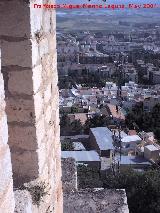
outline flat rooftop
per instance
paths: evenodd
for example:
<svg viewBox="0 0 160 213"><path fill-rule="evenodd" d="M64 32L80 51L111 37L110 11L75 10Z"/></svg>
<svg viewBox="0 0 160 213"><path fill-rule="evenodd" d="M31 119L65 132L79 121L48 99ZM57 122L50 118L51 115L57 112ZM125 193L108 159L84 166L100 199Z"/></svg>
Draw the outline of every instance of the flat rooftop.
<svg viewBox="0 0 160 213"><path fill-rule="evenodd" d="M83 144L79 142L73 142L74 150L76 151L81 150L85 150L85 148Z"/></svg>
<svg viewBox="0 0 160 213"><path fill-rule="evenodd" d="M148 145L145 147L151 151L155 151L159 150L155 145L151 144L152 145Z"/></svg>
<svg viewBox="0 0 160 213"><path fill-rule="evenodd" d="M75 135L73 136L61 136L60 139L63 140L68 139L75 140L75 141L79 139L88 139L89 137L89 135Z"/></svg>
<svg viewBox="0 0 160 213"><path fill-rule="evenodd" d="M123 165L121 164L127 165L125 164L132 165L151 165L151 163L143 157L137 156L121 156L121 163L119 164Z"/></svg>
<svg viewBox="0 0 160 213"><path fill-rule="evenodd" d="M94 136L98 145L101 151L102 150L107 150L114 149L112 136L112 132L106 127L99 127L95 128L91 128L90 130Z"/></svg>
<svg viewBox="0 0 160 213"><path fill-rule="evenodd" d="M122 138L122 142L125 143L134 142L143 140L137 135L128 135L130 136L126 136Z"/></svg>
<svg viewBox="0 0 160 213"><path fill-rule="evenodd" d="M124 131L120 131L120 135L122 139L123 138L127 136L127 135ZM118 138L119 136L119 132L116 128L114 131L115 131L115 134Z"/></svg>
<svg viewBox="0 0 160 213"><path fill-rule="evenodd" d="M93 151L62 151L61 153L61 157L64 158L74 158L76 162L88 162L95 161L100 162L100 158L97 152L92 150Z"/></svg>

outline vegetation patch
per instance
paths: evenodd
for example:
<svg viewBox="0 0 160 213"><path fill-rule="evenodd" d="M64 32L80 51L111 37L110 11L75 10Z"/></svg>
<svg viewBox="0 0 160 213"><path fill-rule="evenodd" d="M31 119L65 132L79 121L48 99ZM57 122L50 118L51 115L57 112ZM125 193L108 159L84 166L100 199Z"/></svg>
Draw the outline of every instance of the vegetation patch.
<svg viewBox="0 0 160 213"><path fill-rule="evenodd" d="M118 172L114 175L111 171L106 174L107 175L102 175L97 171L88 167L84 166L78 166L78 172L77 170L78 178L78 184L79 188L98 188L100 187L110 189L125 189L126 191L128 204L130 213L159 213L160 211L160 171L157 169L152 169L141 172L134 171L133 169L129 168L125 170Z"/></svg>
<svg viewBox="0 0 160 213"><path fill-rule="evenodd" d="M129 112L126 118L126 124L129 129L135 129L138 131L154 132L155 136L158 141L160 140L160 104L155 105L152 110L148 112L143 109L143 102L141 105L137 106L135 106L133 110Z"/></svg>
<svg viewBox="0 0 160 213"><path fill-rule="evenodd" d="M42 202L44 197L47 195L49 190L48 187L45 182L41 182L36 185L28 184L30 185L25 186L25 189L30 192L32 199L33 204L39 206L41 202Z"/></svg>

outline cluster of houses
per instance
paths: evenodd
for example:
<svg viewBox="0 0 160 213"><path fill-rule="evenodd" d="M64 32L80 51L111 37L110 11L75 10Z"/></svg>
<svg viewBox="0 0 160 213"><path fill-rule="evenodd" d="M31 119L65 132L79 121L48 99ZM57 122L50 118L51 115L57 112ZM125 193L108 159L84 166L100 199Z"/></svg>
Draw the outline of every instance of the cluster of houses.
<svg viewBox="0 0 160 213"><path fill-rule="evenodd" d="M125 119L126 111L132 110L134 106L143 103L143 107L145 111L151 111L156 104L160 102L160 92L158 85L153 87L148 88L144 88L135 83L130 81L129 83L125 83L125 85L121 87L121 97L122 99L121 104L118 108L116 107L119 103L117 97L118 87L116 83L110 82L106 82L105 87L101 88L92 88L82 87L81 85L77 85L71 89L64 89L60 90L60 108L61 112L67 113L71 118L76 120L76 118L80 119L83 124L88 118L92 117L95 113L97 114L104 115L110 117L115 121L119 120L124 121ZM72 111L73 107L77 108L76 115Z"/></svg>
<svg viewBox="0 0 160 213"><path fill-rule="evenodd" d="M142 78L148 81L152 84L160 84L160 74L158 66L155 65L155 61L151 60L146 62L144 58L144 52L151 52L154 54L160 53L159 35L155 32L159 29L154 30L148 33L153 36L146 37L146 32L139 31L133 32L130 34L120 34L116 33L114 34L98 35L92 32L66 33L60 33L57 35L58 49L58 72L60 77L68 76L72 73L77 73L75 74L81 75L84 69L91 73L96 73L104 77L111 77L116 73L116 68L114 62L115 61L119 60L120 55L122 54L123 68L123 77L127 83L127 81L133 81L138 83L138 76L144 77ZM141 55L137 56L132 53L137 52L141 53ZM158 59L157 61L158 65L160 63Z"/></svg>
<svg viewBox="0 0 160 213"><path fill-rule="evenodd" d="M131 166L135 169L144 169L154 164L158 165L160 149L154 138L153 133L146 133L144 132L138 133L134 130L126 132L115 129L116 126L125 124L125 119L127 112L131 110L137 105L141 105L144 111L151 111L156 104L160 103L160 73L158 68L160 63L158 59L147 61L144 56L144 51L152 51L152 53L159 53L159 35L157 29L150 31L148 29L138 30L129 34L121 33L109 34L85 32L71 33L66 34L62 33L57 37L58 43L58 72L61 77L72 76L73 72L77 76L83 76L83 72L89 76L88 73L97 74L104 79L107 78L108 80L104 86L94 87L87 87L87 84L77 84L74 81L74 87L60 90L60 114L66 113L71 121L80 120L81 124L85 124L86 120L97 115L102 115L111 120L109 128L103 127L91 128L89 135L70 136L62 137L62 141L68 138L72 141L75 150L71 150L62 151L62 158L73 157L78 164L81 163L95 166L101 170L105 171L113 167L120 166L120 168L124 168ZM115 83L118 71L121 71L121 77L122 82ZM144 80L148 82L150 86L143 86L138 83ZM121 65L121 70L118 67L118 60ZM150 37L146 32L152 35ZM119 99L119 90L121 94ZM156 48L152 46L156 44Z"/></svg>
<svg viewBox="0 0 160 213"><path fill-rule="evenodd" d="M153 164L158 166L160 159L160 146L156 142L154 138L154 134L151 132L148 133L144 132L137 133L135 130L131 130L127 133L123 131L119 131L118 129L111 129L111 130L106 127L98 127L90 129L89 135L65 136L61 136L61 144L68 139L73 145L73 149L71 152L70 150L62 151L62 158L74 158L77 164L83 164L92 167L96 168L102 172L106 172L114 167L116 168L125 169L131 167L131 168L142 171L152 166Z"/></svg>

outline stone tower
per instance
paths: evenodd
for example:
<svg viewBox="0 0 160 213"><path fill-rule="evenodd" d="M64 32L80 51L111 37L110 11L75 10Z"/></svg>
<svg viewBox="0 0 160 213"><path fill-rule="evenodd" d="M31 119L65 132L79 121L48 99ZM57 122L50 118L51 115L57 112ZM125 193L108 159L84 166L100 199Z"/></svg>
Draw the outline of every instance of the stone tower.
<svg viewBox="0 0 160 213"><path fill-rule="evenodd" d="M6 102L6 110L8 122L9 138L9 145L11 152L11 159L12 165L14 186L18 187L24 183L34 181L46 183L49 187L48 198L43 204L43 211L55 212L62 213L62 197L61 174L61 161L59 132L59 116L58 99L59 97L57 83L57 63L56 40L56 17L55 10L42 8L38 9L34 8L32 4L54 3L53 1L39 0L0 0L0 36L2 52L2 71L4 79Z"/></svg>
<svg viewBox="0 0 160 213"><path fill-rule="evenodd" d="M4 84L3 77L1 73L1 50L0 53L0 212L5 212L12 213L14 210L15 204L13 192L13 188L12 171L11 160L9 147L7 143L8 141L8 134L7 119L5 111L4 91Z"/></svg>

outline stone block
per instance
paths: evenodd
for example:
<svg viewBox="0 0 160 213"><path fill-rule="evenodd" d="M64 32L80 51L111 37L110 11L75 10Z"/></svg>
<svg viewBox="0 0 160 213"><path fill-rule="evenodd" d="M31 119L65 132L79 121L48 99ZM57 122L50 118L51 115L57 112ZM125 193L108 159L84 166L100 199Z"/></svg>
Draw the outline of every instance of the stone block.
<svg viewBox="0 0 160 213"><path fill-rule="evenodd" d="M25 126L21 125L21 126L14 125L10 125L9 130L9 143L11 150L11 151L15 152L21 150L22 152L26 151L33 151L37 149L38 147L38 145L36 139L36 128L33 126Z"/></svg>
<svg viewBox="0 0 160 213"><path fill-rule="evenodd" d="M77 189L77 174L76 163L74 159L72 158L68 158L66 159L62 159L62 181L63 185L62 183L64 194L65 192L68 193L66 192L76 191Z"/></svg>
<svg viewBox="0 0 160 213"><path fill-rule="evenodd" d="M34 102L35 112L36 120L38 120L41 115L42 114L43 114L44 105L44 101L43 96L40 90L39 92L38 92L33 96L34 98Z"/></svg>
<svg viewBox="0 0 160 213"><path fill-rule="evenodd" d="M3 77L0 71L0 104L3 104L5 95L4 94L4 84ZM1 71L1 66L0 69ZM1 60L0 59L0 61L1 61Z"/></svg>
<svg viewBox="0 0 160 213"><path fill-rule="evenodd" d="M0 195L0 212L3 213L14 213L15 204L13 190L13 186L12 179L8 185L7 184L5 191L4 189L4 193L2 197Z"/></svg>
<svg viewBox="0 0 160 213"><path fill-rule="evenodd" d="M45 122L47 122L47 124L51 124L52 126L52 109L50 105L49 105L46 110L45 113Z"/></svg>
<svg viewBox="0 0 160 213"><path fill-rule="evenodd" d="M61 159L57 158L55 161L56 167L56 176L55 181L56 179L55 183L57 187L61 181L62 174L61 169Z"/></svg>
<svg viewBox="0 0 160 213"><path fill-rule="evenodd" d="M48 103L50 101L51 97L51 84L47 84L49 85L47 86L45 91L44 92L44 99L45 103Z"/></svg>
<svg viewBox="0 0 160 213"><path fill-rule="evenodd" d="M0 100L0 112L4 111L5 110L5 106L7 105L5 103L4 101L3 98ZM3 97L3 96L2 96Z"/></svg>
<svg viewBox="0 0 160 213"><path fill-rule="evenodd" d="M29 71L25 70L26 71L20 71L22 72L17 71L9 72L8 75L9 80L8 81L8 89L10 93L14 95L21 94L32 95L33 93L33 86L32 77L32 73L29 69Z"/></svg>
<svg viewBox="0 0 160 213"><path fill-rule="evenodd" d="M41 9L34 8L34 4L43 4L43 0L36 0L36 2L34 1L30 1L30 12L31 28L31 33L32 37L36 37L35 36L36 33L41 31L42 25L43 10Z"/></svg>
<svg viewBox="0 0 160 213"><path fill-rule="evenodd" d="M5 146L8 142L8 129L7 122L7 118L5 113L4 113L0 115L3 115L1 116L0 117L0 150L1 148L1 147Z"/></svg>
<svg viewBox="0 0 160 213"><path fill-rule="evenodd" d="M34 93L37 93L40 88L41 85L43 80L42 77L42 65L40 65L36 66L36 67L32 69L33 73L33 87Z"/></svg>
<svg viewBox="0 0 160 213"><path fill-rule="evenodd" d="M0 198L2 197L5 191L7 186L9 185L12 180L12 170L10 158L10 151L8 145L1 147L0 154Z"/></svg>
<svg viewBox="0 0 160 213"><path fill-rule="evenodd" d="M49 35L48 36L49 45L49 49L52 54L54 54L54 58L57 60L56 56L55 58L56 54L56 30L55 32Z"/></svg>
<svg viewBox="0 0 160 213"><path fill-rule="evenodd" d="M15 185L16 186L20 185L25 182L28 182L37 178L38 178L39 174L38 161L38 155L36 151L23 151L25 152L19 151L12 151L11 149L11 156L12 162L15 162L12 164L13 174L13 178Z"/></svg>
<svg viewBox="0 0 160 213"><path fill-rule="evenodd" d="M39 52L39 47L37 42L36 39L31 39L32 45L32 67L36 67L35 66L40 64L40 58L41 60Z"/></svg>
<svg viewBox="0 0 160 213"><path fill-rule="evenodd" d="M33 100L19 99L9 98L7 99L6 100L6 112L8 116L8 122L14 122L14 121L18 122L22 122L33 123L35 118L34 108L34 104Z"/></svg>
<svg viewBox="0 0 160 213"><path fill-rule="evenodd" d="M31 45L31 41L29 40L25 40L17 42L10 42L2 40L2 50L3 48L2 55L3 61L2 66L15 65L17 65L21 67L31 67L32 63Z"/></svg>
<svg viewBox="0 0 160 213"><path fill-rule="evenodd" d="M51 29L51 20L52 10L45 10L43 14L43 21L42 19L43 23L42 21L43 25L43 29L44 33L50 33Z"/></svg>
<svg viewBox="0 0 160 213"><path fill-rule="evenodd" d="M5 213L13 213L14 209L14 204L15 206L14 199L13 188L12 171L11 160L9 147L7 143L8 141L8 133L7 118L5 112L5 104L4 97L5 99L4 92L4 83L3 78L1 72L1 49L0 52L0 212Z"/></svg>
<svg viewBox="0 0 160 213"><path fill-rule="evenodd" d="M44 55L42 58L42 60L43 72L44 70L43 75L43 82L47 82L46 81L48 82L48 80L51 80L52 72L53 74L52 65L52 57L51 56L47 54L48 55Z"/></svg>
<svg viewBox="0 0 160 213"><path fill-rule="evenodd" d="M34 206L32 202L32 198L30 194L27 190L16 190L15 193L15 198L16 204L14 213L21 213L19 212L26 213L38 213L38 208L35 207L37 206Z"/></svg>
<svg viewBox="0 0 160 213"><path fill-rule="evenodd" d="M39 49L40 57L42 57L44 55L49 53L49 45L48 40L49 39L45 38L41 40L39 44Z"/></svg>
<svg viewBox="0 0 160 213"><path fill-rule="evenodd" d="M29 17L30 13L30 9L25 2L26 1L18 1L16 0L8 1L6 7L6 1L4 0L5 1L1 1L0 10L0 19L1 31L0 36L5 36L5 39L11 40L15 38L28 37L30 36L30 21Z"/></svg>
<svg viewBox="0 0 160 213"><path fill-rule="evenodd" d="M59 105L58 101L59 95L58 89L56 86L54 89L52 85L52 96L51 101L52 109L54 110L56 115L54 116L57 116L56 111L56 110L60 108L58 107ZM59 114L58 115L59 117Z"/></svg>
<svg viewBox="0 0 160 213"><path fill-rule="evenodd" d="M57 201L55 205L55 212L63 213L64 212L63 209L63 195L62 188L62 184L60 181L56 194L56 201Z"/></svg>
<svg viewBox="0 0 160 213"><path fill-rule="evenodd" d="M105 189L101 188L97 188L95 189L88 189L80 190L77 192L72 192L64 194L64 212L67 213L75 213L79 212L83 213L90 212L107 213L116 212L125 213L129 213L129 211L128 206L127 206L125 201L126 195L124 191L124 190ZM125 208L121 207L125 206Z"/></svg>
<svg viewBox="0 0 160 213"><path fill-rule="evenodd" d="M52 26L53 30L57 31L56 30L56 11L54 10L52 10L52 17L51 15L52 21Z"/></svg>
<svg viewBox="0 0 160 213"><path fill-rule="evenodd" d="M40 145L46 135L45 128L45 124L44 115L42 115L38 121L36 123L36 132L37 142L40 147Z"/></svg>
<svg viewBox="0 0 160 213"><path fill-rule="evenodd" d="M48 172L47 162L50 163L48 158L48 154L46 150L46 145L44 141L43 143L41 143L37 151L39 156L39 162L38 160L39 168L39 174L40 174L47 178ZM44 172L44 168L46 172L47 171L46 175ZM41 177L42 179L42 176Z"/></svg>
<svg viewBox="0 0 160 213"><path fill-rule="evenodd" d="M2 0L3 8L0 15L0 22L3 26L0 35L2 38L3 57L2 66L4 68L7 92L7 106L6 110L8 115L9 131L9 143L11 151L13 174L15 186L38 179L39 180L48 180L50 190L45 200L39 208L37 213L52 212L63 212L62 203L61 168L61 158L59 134L58 99L59 98L57 84L58 80L57 73L56 36L56 25L55 21L56 17L55 10L39 9L33 8L33 4L54 3L54 1L50 0L46 2L43 0L29 0L31 1L22 0L18 1L14 0L7 2L8 9L4 8L4 0ZM21 193L23 198L18 198L23 203L25 208L23 210L19 209L17 210L27 213L37 212L32 209L32 204L29 197L25 199L25 194ZM0 94L0 103L4 103L3 100L4 96L3 91ZM17 28L16 23L23 25ZM7 9L10 13L11 14L7 14ZM5 213L14 213L9 211ZM7 127L5 125L2 129Z"/></svg>

